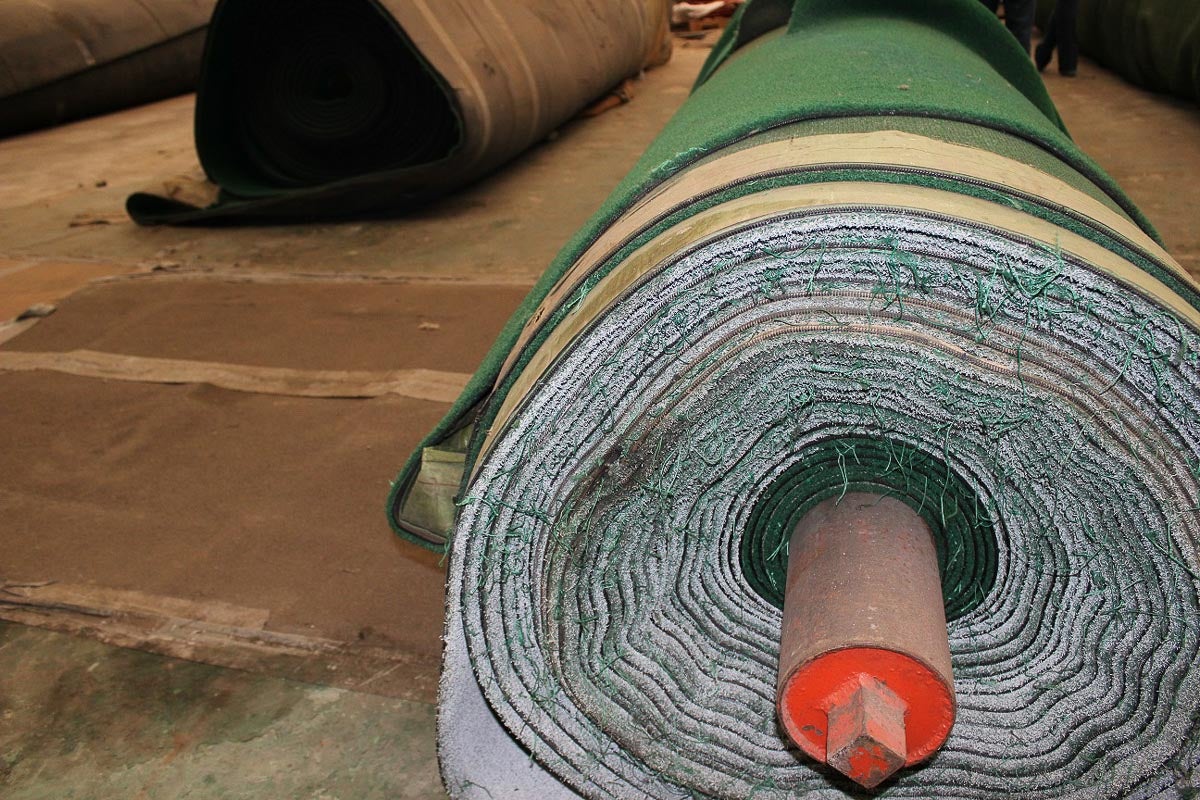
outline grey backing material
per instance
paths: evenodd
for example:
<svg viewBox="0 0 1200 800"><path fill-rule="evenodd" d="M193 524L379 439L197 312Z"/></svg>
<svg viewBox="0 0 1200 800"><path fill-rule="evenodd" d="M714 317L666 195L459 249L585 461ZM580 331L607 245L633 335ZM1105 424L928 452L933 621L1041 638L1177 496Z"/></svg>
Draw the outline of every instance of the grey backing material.
<svg viewBox="0 0 1200 800"><path fill-rule="evenodd" d="M896 797L986 798L1011 790L1024 798L1117 798L1165 775L1188 748L1199 702L1195 521L1185 511L1200 492L1179 455L1200 453L1196 418L1200 379L1194 367L1162 372L1135 363L1119 378L1099 365L1121 363L1130 319L1148 320L1147 333L1165 346L1195 353L1198 337L1076 260L979 230L899 213L846 211L767 220L673 259L610 308L565 352L497 441L466 495L451 558L468 646L486 699L517 740L586 797L842 797L847 787L796 756L772 724L778 611L746 590L735 558L739 528L764 486L814 444L834 435L881 435L928 452L948 452L950 468L972 475L1000 529L1000 579L981 607L950 625L960 714L949 743L930 764L902 775L890 791ZM1000 258L1074 296L1061 321L1020 326L1026 310L1015 304L998 314L983 340L968 346L973 323L953 310L976 306L977 266ZM893 257L906 258L900 290L923 282L927 288L889 308L883 292ZM922 343L934 329L948 350Z"/></svg>
<svg viewBox="0 0 1200 800"><path fill-rule="evenodd" d="M519 746L488 706L473 673L462 626L461 612L453 603L448 610L439 696L438 723L438 744L443 783L453 797L463 800L494 800L508 797L524 800L577 800L580 796L565 786L539 765L530 754Z"/></svg>

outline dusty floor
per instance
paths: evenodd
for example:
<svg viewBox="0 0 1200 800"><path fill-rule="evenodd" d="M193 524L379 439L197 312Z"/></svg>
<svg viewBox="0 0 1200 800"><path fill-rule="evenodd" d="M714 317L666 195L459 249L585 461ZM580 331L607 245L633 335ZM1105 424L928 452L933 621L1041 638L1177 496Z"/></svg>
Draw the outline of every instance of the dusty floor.
<svg viewBox="0 0 1200 800"><path fill-rule="evenodd" d="M188 191L200 177L191 142L190 96L0 143L0 475L0 618L87 635L97 642L0 622L0 796L7 798L321 798L438 797L432 726L444 573L438 557L399 542L388 532L382 508L389 481L421 435L439 418L510 312L557 250L595 209L685 97L707 50L691 46L639 83L635 101L589 121L573 123L492 179L406 219L382 222L208 230L135 227L123 214L123 198L137 189ZM1140 203L1181 263L1200 276L1200 108L1138 90L1087 62L1073 81L1048 72L1046 82L1076 138ZM3 323L40 301L58 306L36 325ZM135 645L159 656L101 644Z"/></svg>
<svg viewBox="0 0 1200 800"><path fill-rule="evenodd" d="M176 660L19 625L0 623L0 795L7 800L156 800L160 798L331 800L423 800L443 797L430 734L435 710L429 705Z"/></svg>

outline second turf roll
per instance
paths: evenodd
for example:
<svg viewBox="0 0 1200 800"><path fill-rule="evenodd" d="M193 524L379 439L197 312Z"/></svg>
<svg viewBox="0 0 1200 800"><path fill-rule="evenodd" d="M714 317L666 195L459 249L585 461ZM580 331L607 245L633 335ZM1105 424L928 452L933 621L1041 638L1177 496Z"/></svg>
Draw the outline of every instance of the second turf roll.
<svg viewBox="0 0 1200 800"><path fill-rule="evenodd" d="M541 139L591 101L646 66L667 60L670 50L666 0L624 0L584 4L566 0L502 3L491 0L220 0L213 15L197 97L196 147L206 174L222 188L220 201L200 209L169 198L135 193L126 204L130 214L142 224L298 219L398 212L458 188L490 172Z"/></svg>

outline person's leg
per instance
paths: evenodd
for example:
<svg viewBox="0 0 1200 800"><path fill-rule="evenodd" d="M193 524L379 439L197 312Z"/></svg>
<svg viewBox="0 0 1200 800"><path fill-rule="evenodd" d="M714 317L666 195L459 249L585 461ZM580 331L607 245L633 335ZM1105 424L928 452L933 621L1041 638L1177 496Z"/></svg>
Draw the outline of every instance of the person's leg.
<svg viewBox="0 0 1200 800"><path fill-rule="evenodd" d="M1055 11L1056 23L1056 33L1058 48L1058 64L1059 70L1063 75L1072 76L1076 74L1078 57L1078 43L1076 27L1078 12L1078 0L1059 0Z"/></svg>
<svg viewBox="0 0 1200 800"><path fill-rule="evenodd" d="M1005 0L1005 9L1006 25L1020 43L1026 52L1030 51L1033 24L1036 8L1036 0Z"/></svg>
<svg viewBox="0 0 1200 800"><path fill-rule="evenodd" d="M982 3L994 14L998 12L999 0L981 0Z"/></svg>
<svg viewBox="0 0 1200 800"><path fill-rule="evenodd" d="M1052 12L1044 31L1044 36L1035 51L1034 56L1036 66L1039 72L1043 71L1050 61L1057 43L1057 24L1058 12L1057 7Z"/></svg>

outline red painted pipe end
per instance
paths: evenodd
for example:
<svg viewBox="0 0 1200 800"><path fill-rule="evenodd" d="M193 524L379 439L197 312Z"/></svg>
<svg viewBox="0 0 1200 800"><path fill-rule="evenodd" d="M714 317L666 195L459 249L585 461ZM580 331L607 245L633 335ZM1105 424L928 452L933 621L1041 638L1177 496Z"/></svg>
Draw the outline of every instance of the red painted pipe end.
<svg viewBox="0 0 1200 800"><path fill-rule="evenodd" d="M827 653L799 667L782 686L779 705L780 718L787 733L809 756L831 765L866 788L873 788L903 767L920 762L938 750L949 735L956 714L953 693L936 671L907 655L878 648L852 647Z"/></svg>
<svg viewBox="0 0 1200 800"><path fill-rule="evenodd" d="M802 750L871 789L905 766L911 766L931 756L948 738L955 716L953 675L936 548L929 526L914 510L896 498L853 492L819 503L798 522L789 541L789 567L781 629L778 710L783 729Z"/></svg>

